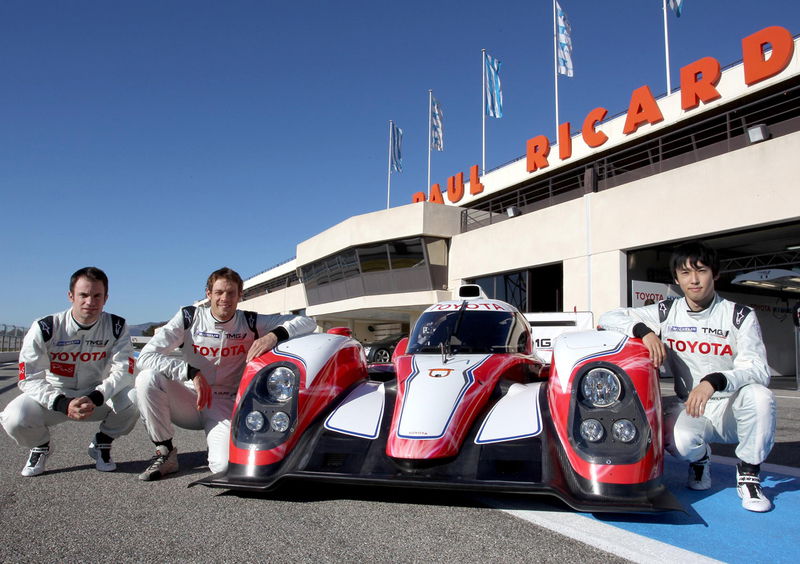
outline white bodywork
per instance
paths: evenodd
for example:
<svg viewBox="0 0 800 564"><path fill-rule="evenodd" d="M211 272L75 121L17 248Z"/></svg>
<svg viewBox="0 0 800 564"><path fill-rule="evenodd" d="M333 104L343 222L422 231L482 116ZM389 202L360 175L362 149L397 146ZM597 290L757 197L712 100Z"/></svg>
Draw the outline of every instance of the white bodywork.
<svg viewBox="0 0 800 564"><path fill-rule="evenodd" d="M338 408L328 416L324 425L326 429L348 435L371 439L375 439L379 436L380 425L383 415L385 404L385 387L383 383L375 382L364 382L352 391Z"/></svg>
<svg viewBox="0 0 800 564"><path fill-rule="evenodd" d="M397 435L406 438L433 439L442 437L452 416L466 392L475 382L473 371L490 357L490 355L460 355L443 363L440 355L415 355L413 362L413 372L406 381L406 389L402 403Z"/></svg>
<svg viewBox="0 0 800 564"><path fill-rule="evenodd" d="M280 343L273 349L274 354L291 358L303 364L306 370L306 379L305 386L310 387L322 368L333 356L336 351L347 341L351 341L350 337L326 333L314 333Z"/></svg>
<svg viewBox="0 0 800 564"><path fill-rule="evenodd" d="M521 384L517 383L512 385L506 395L499 400L486 417L476 437L475 442L481 444L501 442L531 437L541 434L542 424L538 398L541 383Z"/></svg>
<svg viewBox="0 0 800 564"><path fill-rule="evenodd" d="M566 392L572 370L578 364L592 357L606 355L621 350L627 340L626 336L615 331L586 331L581 332L561 334L555 341L554 346L555 365L562 392Z"/></svg>

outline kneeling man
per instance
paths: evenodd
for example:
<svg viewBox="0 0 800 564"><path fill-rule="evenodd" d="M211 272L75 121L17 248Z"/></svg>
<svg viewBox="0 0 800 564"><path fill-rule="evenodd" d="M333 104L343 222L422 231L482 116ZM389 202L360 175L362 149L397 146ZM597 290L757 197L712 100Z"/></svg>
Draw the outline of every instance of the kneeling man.
<svg viewBox="0 0 800 564"><path fill-rule="evenodd" d="M772 392L767 388L770 378L765 349L756 315L751 308L728 301L714 292L719 273L719 262L716 251L699 242L683 244L673 252L669 268L685 297L638 308L621 308L602 315L598 321L601 327L642 339L656 367L663 363L674 379L675 391L681 402L665 417L666 445L671 454L689 463L688 488L705 491L711 487L709 442L738 444L736 454L740 461L737 467L737 487L744 509L757 512L766 512L773 506L762 490L759 477L760 465L767 457L773 445L776 423L776 407Z"/></svg>
<svg viewBox="0 0 800 564"><path fill-rule="evenodd" d="M95 461L98 471L112 471L117 468L111 457L111 443L117 437L128 434L136 424L138 417L133 387L133 350L125 319L102 311L108 298L108 278L101 269L86 266L71 276L68 297L73 306L69 309L37 320L25 336L19 359L20 375L18 384L23 393L9 403L0 416L0 422L6 431L19 445L31 450L21 474L27 477L40 475L45 471L46 461L53 451L50 441L50 427L68 421L100 421L99 429L87 451Z"/></svg>
<svg viewBox="0 0 800 564"><path fill-rule="evenodd" d="M212 473L227 470L231 418L236 394L246 362L272 349L278 342L315 331L316 323L308 317L289 315L263 315L236 309L243 292L243 282L239 274L227 267L211 273L207 281L206 294L210 305L201 307L188 306L181 309L143 348L137 362L140 371L136 380L137 397L141 414L156 451L147 469L138 478L148 482L178 471L177 448L173 446L174 424L187 429L204 430L208 447L208 463Z"/></svg>

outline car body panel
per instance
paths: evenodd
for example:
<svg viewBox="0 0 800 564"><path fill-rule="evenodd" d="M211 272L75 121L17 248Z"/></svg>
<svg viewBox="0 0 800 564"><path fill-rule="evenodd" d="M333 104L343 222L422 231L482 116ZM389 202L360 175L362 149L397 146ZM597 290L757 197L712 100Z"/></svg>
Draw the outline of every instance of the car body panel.
<svg viewBox="0 0 800 564"><path fill-rule="evenodd" d="M228 470L194 482L215 488L268 491L286 480L307 479L328 482L553 495L577 509L593 511L654 511L683 509L662 484L663 462L662 414L656 374L640 341L614 333L574 332L558 336L554 345L554 362L548 368L533 351L528 322L509 304L479 296L432 305L421 317L409 337L398 342L392 365L370 368L360 344L346 336L321 334L300 337L284 343L246 365L233 416ZM613 373L619 394L612 404L600 408L591 398L595 373ZM279 401L270 395L269 382L288 369L295 376L297 388L289 400ZM287 429L250 428L248 415L256 411L268 422L286 416L291 422ZM580 430L586 418L599 420L606 432L598 442L587 441ZM612 431L620 418L632 423L635 431L622 441Z"/></svg>

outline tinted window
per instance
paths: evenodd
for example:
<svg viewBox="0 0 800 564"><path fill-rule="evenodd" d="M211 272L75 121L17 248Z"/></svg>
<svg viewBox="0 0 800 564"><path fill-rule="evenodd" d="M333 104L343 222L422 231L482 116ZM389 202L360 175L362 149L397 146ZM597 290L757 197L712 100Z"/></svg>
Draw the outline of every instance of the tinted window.
<svg viewBox="0 0 800 564"><path fill-rule="evenodd" d="M529 329L513 312L493 312L464 310L433 311L424 313L418 321L410 337L408 353L433 353L440 352L443 344L454 354L524 352Z"/></svg>
<svg viewBox="0 0 800 564"><path fill-rule="evenodd" d="M361 247L357 251L362 272L369 272L389 270L389 263L386 244L381 243L377 245Z"/></svg>

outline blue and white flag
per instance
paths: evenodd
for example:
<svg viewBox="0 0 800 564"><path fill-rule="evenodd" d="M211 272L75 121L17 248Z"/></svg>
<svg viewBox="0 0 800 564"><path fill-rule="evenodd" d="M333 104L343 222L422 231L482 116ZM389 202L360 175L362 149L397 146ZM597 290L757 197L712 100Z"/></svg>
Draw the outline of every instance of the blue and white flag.
<svg viewBox="0 0 800 564"><path fill-rule="evenodd" d="M574 73L572 58L571 28L565 13L556 1L557 29L557 64L558 74L564 75L568 77L573 77Z"/></svg>
<svg viewBox="0 0 800 564"><path fill-rule="evenodd" d="M402 172L402 160L401 151L402 137L403 131L392 121L390 121L390 154L391 170L397 172Z"/></svg>
<svg viewBox="0 0 800 564"><path fill-rule="evenodd" d="M443 114L440 106L438 102L435 98L432 98L431 111L431 142L430 149L439 151L443 151Z"/></svg>
<svg viewBox="0 0 800 564"><path fill-rule="evenodd" d="M485 68L486 80L484 85L486 97L485 115L497 118L502 118L503 112L502 108L503 102L501 84L499 74L501 62L485 52Z"/></svg>
<svg viewBox="0 0 800 564"><path fill-rule="evenodd" d="M682 12L682 8L683 0L669 0L669 4L670 8L674 11L677 17L680 17Z"/></svg>

